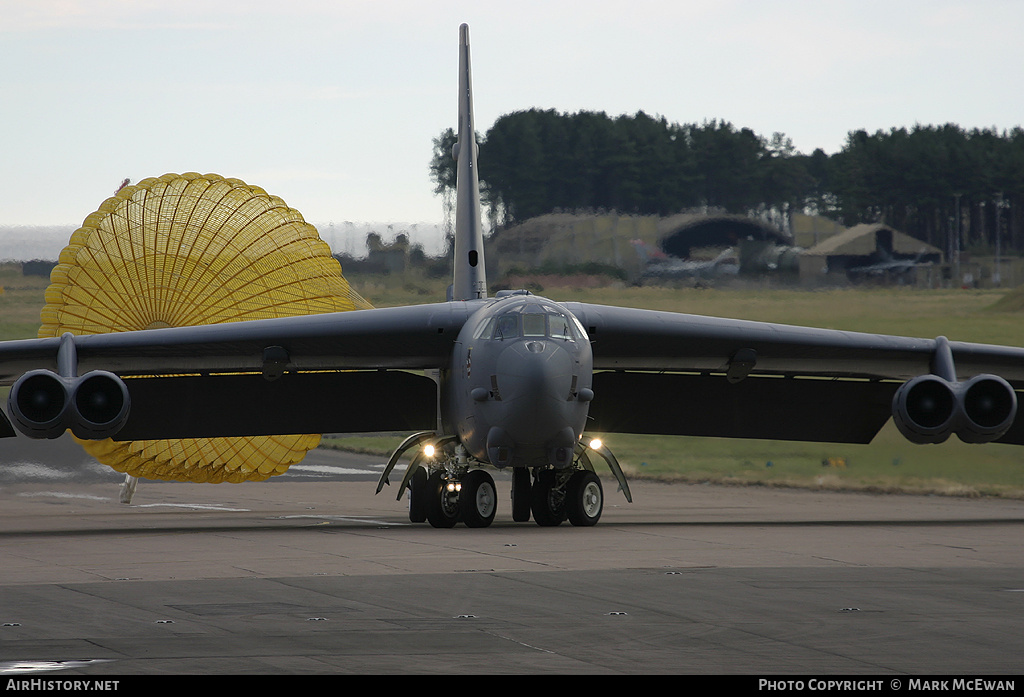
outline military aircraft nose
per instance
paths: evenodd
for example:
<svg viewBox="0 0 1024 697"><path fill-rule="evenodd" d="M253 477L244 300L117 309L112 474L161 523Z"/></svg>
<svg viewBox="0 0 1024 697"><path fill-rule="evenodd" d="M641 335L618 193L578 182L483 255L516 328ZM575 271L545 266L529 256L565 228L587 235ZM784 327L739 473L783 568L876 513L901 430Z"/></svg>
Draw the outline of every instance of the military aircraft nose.
<svg viewBox="0 0 1024 697"><path fill-rule="evenodd" d="M506 421L505 427L519 443L544 443L569 422L571 401L569 401L574 367L573 357L555 342L537 339L519 342L506 349L498 358L496 375L502 398L509 406L511 418Z"/></svg>
<svg viewBox="0 0 1024 697"><path fill-rule="evenodd" d="M498 361L498 377L505 377L510 383L508 387L503 389L503 393L515 393L518 397L538 396L557 391L564 380L567 391L573 368L573 361L568 352L552 342L541 340L528 340L512 345L500 355Z"/></svg>

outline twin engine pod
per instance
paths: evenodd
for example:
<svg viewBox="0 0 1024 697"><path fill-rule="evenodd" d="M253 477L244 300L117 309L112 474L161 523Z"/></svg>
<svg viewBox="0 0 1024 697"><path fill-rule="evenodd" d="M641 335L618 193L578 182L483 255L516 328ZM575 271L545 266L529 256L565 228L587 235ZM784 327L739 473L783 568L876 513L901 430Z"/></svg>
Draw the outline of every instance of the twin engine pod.
<svg viewBox="0 0 1024 697"><path fill-rule="evenodd" d="M986 443L997 439L1004 435L1013 423L1017 408L1017 399L1013 388L1001 377L986 374L977 376L965 382L952 382L935 375L920 376L905 383L897 391L893 399L893 415L896 426L907 439L915 443L942 443L954 432L965 443Z"/></svg>
<svg viewBox="0 0 1024 697"><path fill-rule="evenodd" d="M113 373L99 370L90 372L80 377L63 377L47 370L35 370L26 373L13 385L8 400L9 413L20 431L31 438L57 438L70 428L76 437L87 439L100 439L112 437L127 421L130 404L129 394L123 381Z"/></svg>

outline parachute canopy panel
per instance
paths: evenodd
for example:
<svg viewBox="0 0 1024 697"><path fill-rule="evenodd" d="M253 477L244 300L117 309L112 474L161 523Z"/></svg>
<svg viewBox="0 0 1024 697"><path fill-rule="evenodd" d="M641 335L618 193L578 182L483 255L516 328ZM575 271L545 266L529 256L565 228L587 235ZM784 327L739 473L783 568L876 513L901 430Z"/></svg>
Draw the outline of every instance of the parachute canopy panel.
<svg viewBox="0 0 1024 697"><path fill-rule="evenodd" d="M212 174L186 173L147 179L122 189L104 202L72 236L51 274L39 337L57 337L64 333L89 334L230 322L361 309L371 306L350 288L329 248L300 213L260 188ZM144 478L202 482L261 480L284 472L320 442L319 434L289 436L197 439L166 441L80 441L91 455L118 471Z"/></svg>

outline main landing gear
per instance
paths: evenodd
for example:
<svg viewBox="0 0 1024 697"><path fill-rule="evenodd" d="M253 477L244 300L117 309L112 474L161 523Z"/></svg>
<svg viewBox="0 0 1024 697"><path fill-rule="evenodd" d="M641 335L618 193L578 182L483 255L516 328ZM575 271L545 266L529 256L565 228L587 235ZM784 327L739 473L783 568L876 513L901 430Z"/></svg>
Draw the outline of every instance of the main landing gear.
<svg viewBox="0 0 1024 697"><path fill-rule="evenodd" d="M378 484L379 493L402 454L415 447L419 448L409 465L398 492L399 501L407 488L409 492L409 517L412 522L428 522L435 528L452 528L458 521L475 528L487 527L493 522L497 508L497 494L493 477L486 470L469 468L474 462L454 436L438 438L430 431L409 436L393 454ZM574 526L588 527L597 524L603 511L604 493L600 479L595 472L588 453L596 453L608 463L627 499L632 500L625 478L613 455L596 440L586 445L578 445L573 465L562 469L536 467L531 470L524 467L513 467L511 493L512 517L515 522L526 522L532 517L539 525L547 527L558 526L567 519Z"/></svg>
<svg viewBox="0 0 1024 697"><path fill-rule="evenodd" d="M530 494L531 511L536 522L542 526L557 526L567 519L575 526L592 526L597 523L603 510L603 490L599 477L592 471L567 468L562 470L542 469L536 473Z"/></svg>
<svg viewBox="0 0 1024 697"><path fill-rule="evenodd" d="M488 472L479 469L469 471L458 481L447 479L444 470L437 470L429 475L414 475L410 487L410 521L420 522L424 519L414 515L414 511L423 511L423 517L435 528L450 528L460 521L468 527L487 527L493 522L497 508L497 496L493 479Z"/></svg>
<svg viewBox="0 0 1024 697"><path fill-rule="evenodd" d="M531 515L540 526L557 526L567 519L575 526L591 526L597 523L603 510L603 488L597 475L591 471L540 469L531 482L530 470L518 467L513 472L512 496L513 520L526 523ZM448 479L445 470L436 470L428 476L421 466L409 482L409 515L412 522L428 521L435 528L449 528L460 522L475 528L487 527L493 522L497 508L497 495L493 478L487 471L480 469L469 470L458 480Z"/></svg>

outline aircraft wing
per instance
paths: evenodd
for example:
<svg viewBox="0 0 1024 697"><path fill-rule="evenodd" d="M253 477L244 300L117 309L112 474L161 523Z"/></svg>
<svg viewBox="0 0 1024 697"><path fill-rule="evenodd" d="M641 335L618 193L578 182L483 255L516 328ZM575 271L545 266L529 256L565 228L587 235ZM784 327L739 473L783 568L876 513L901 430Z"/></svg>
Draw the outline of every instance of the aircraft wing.
<svg viewBox="0 0 1024 697"><path fill-rule="evenodd" d="M175 328L74 337L61 358L62 338L0 342L0 384L10 384L27 370L44 369L67 375L67 354L72 354L75 374L81 376L92 370L106 370L123 378L132 402L128 420L115 436L122 440L420 429L436 427L437 402L435 381L416 371L447 366L453 343L473 303L457 302Z"/></svg>
<svg viewBox="0 0 1024 697"><path fill-rule="evenodd" d="M220 324L79 336L74 338L79 374L95 369L105 369L120 375L153 375L198 372L262 371L265 361L264 350L277 345L287 350L289 370L385 369L389 368L418 369L442 366L454 339L469 313L465 303L440 303L425 305L385 308ZM0 345L0 385L9 384L24 371L35 368L55 369L60 338L3 341Z"/></svg>
<svg viewBox="0 0 1024 697"><path fill-rule="evenodd" d="M1024 349L1019 348L860 333L692 315L574 303L566 304L590 333L594 358L594 397L587 429L597 431L868 443L893 413L893 396L904 381L936 372L936 356L943 344L950 349L957 380L990 373L1004 378L1014 389L1024 389ZM1000 441L1024 444L1024 419L1019 418Z"/></svg>

